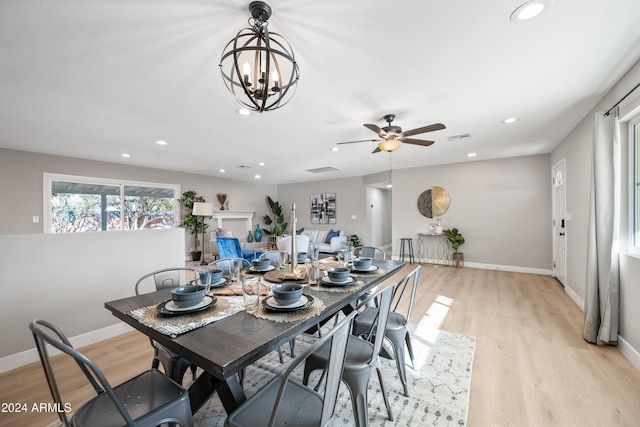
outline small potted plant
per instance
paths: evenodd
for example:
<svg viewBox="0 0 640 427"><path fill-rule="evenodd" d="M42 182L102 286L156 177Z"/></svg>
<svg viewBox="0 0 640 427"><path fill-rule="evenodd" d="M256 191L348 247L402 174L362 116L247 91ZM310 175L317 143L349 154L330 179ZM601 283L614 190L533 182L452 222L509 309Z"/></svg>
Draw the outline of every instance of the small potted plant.
<svg viewBox="0 0 640 427"><path fill-rule="evenodd" d="M351 245L354 250L354 254L355 256L359 256L359 249L362 245L362 243L359 238L360 237L356 234L352 234L349 239Z"/></svg>
<svg viewBox="0 0 640 427"><path fill-rule="evenodd" d="M458 267L464 267L464 254L458 251L459 247L465 243L465 239L459 232L458 228L453 228L444 230L443 233L451 243L452 248L454 252L452 256L452 262L453 266Z"/></svg>

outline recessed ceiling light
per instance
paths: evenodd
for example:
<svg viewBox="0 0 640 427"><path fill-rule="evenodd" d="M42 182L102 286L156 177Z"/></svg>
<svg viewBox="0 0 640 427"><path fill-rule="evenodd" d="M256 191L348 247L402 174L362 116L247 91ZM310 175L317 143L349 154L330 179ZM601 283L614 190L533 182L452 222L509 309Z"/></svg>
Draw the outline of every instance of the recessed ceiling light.
<svg viewBox="0 0 640 427"><path fill-rule="evenodd" d="M504 118L503 123L507 124L509 123L513 123L517 121L518 119L519 118L511 117L506 119L505 120Z"/></svg>
<svg viewBox="0 0 640 427"><path fill-rule="evenodd" d="M472 153L468 153L467 156L470 157L474 157L478 154L473 152Z"/></svg>
<svg viewBox="0 0 640 427"><path fill-rule="evenodd" d="M553 0L531 0L517 7L510 16L510 20L515 23L519 23L524 22L537 16L547 7L551 6Z"/></svg>
<svg viewBox="0 0 640 427"><path fill-rule="evenodd" d="M262 177L259 175L255 175L254 177L255 179L259 179Z"/></svg>
<svg viewBox="0 0 640 427"><path fill-rule="evenodd" d="M165 146L169 144L166 141L162 140L158 140L154 142L158 145L160 145Z"/></svg>
<svg viewBox="0 0 640 427"><path fill-rule="evenodd" d="M392 188L392 184L388 184L387 183L386 188Z"/></svg>
<svg viewBox="0 0 640 427"><path fill-rule="evenodd" d="M224 169L220 169L219 171L220 173L224 173L227 171Z"/></svg>
<svg viewBox="0 0 640 427"><path fill-rule="evenodd" d="M237 113L244 116L247 116L251 114L250 110L249 110L245 108L241 108L235 111L237 112Z"/></svg>
<svg viewBox="0 0 640 427"><path fill-rule="evenodd" d="M131 157L130 154L126 153L122 153L121 156L122 157L126 158L130 158Z"/></svg>
<svg viewBox="0 0 640 427"><path fill-rule="evenodd" d="M265 166L265 163L263 162L259 162L258 165L261 166Z"/></svg>
<svg viewBox="0 0 640 427"><path fill-rule="evenodd" d="M331 151L335 152L339 151L339 147L333 147L332 146Z"/></svg>

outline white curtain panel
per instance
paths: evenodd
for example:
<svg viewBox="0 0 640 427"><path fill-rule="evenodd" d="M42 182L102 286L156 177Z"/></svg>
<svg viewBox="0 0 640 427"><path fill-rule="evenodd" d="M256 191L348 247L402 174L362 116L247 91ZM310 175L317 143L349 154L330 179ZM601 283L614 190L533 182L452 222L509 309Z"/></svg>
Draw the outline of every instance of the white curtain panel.
<svg viewBox="0 0 640 427"><path fill-rule="evenodd" d="M617 344L619 321L619 246L620 188L620 153L618 111L617 107L609 116L599 113L595 113L594 124L593 157L587 256L587 276L585 306L585 320L583 338L588 342L600 344Z"/></svg>

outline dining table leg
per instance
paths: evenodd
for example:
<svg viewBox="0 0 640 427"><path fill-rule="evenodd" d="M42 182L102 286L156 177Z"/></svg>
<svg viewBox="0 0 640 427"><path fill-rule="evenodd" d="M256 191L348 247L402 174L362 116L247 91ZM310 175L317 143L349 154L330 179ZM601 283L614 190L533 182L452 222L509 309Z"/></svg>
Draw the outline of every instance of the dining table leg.
<svg viewBox="0 0 640 427"><path fill-rule="evenodd" d="M246 400L246 396L236 374L223 381L206 372L203 372L189 387L189 394L192 413L195 414L216 391L220 399L227 414L232 412L242 403Z"/></svg>

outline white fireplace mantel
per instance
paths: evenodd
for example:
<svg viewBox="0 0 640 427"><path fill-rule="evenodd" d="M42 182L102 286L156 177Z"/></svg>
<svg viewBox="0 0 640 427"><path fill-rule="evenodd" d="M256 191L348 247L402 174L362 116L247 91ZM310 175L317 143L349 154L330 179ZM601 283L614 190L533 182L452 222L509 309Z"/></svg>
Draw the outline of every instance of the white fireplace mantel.
<svg viewBox="0 0 640 427"><path fill-rule="evenodd" d="M217 220L217 228L223 228L222 225L224 219L246 219L247 231L253 230L252 221L255 211L240 211L222 210L214 211L212 217Z"/></svg>

